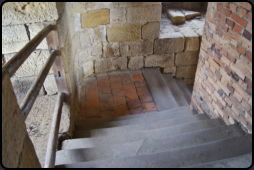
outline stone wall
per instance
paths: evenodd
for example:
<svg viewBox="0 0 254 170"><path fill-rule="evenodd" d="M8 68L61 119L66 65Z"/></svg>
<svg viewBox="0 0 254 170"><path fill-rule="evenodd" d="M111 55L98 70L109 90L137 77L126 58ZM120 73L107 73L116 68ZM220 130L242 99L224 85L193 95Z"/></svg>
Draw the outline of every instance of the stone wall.
<svg viewBox="0 0 254 170"><path fill-rule="evenodd" d="M7 62L20 50L40 31L44 28L42 22L52 21L56 21L58 18L58 16L55 2L7 2L3 4L2 9L2 66ZM31 54L28 58L12 77L11 80L17 99L23 99L42 68L46 62L49 55L48 47L45 38ZM52 95L57 93L56 84L54 80L53 72L51 69L39 94L40 95L46 95L44 94Z"/></svg>
<svg viewBox="0 0 254 170"><path fill-rule="evenodd" d="M209 2L208 4L205 25L201 45L197 70L195 80L191 104L191 107L195 108L200 113L206 113L213 118L221 117L228 125L230 124L239 123L247 133L252 133L252 5L247 2Z"/></svg>

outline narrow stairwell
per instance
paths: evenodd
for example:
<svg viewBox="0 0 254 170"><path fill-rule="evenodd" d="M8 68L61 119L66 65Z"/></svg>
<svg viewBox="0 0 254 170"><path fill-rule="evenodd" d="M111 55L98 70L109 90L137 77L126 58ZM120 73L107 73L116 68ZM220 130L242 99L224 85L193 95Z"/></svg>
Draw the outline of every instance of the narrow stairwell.
<svg viewBox="0 0 254 170"><path fill-rule="evenodd" d="M211 119L205 114L198 114L195 110L191 110L189 105L191 100L191 91L181 79L174 79L170 74L161 74L157 68L151 69L143 69L141 70L158 111L149 112L144 114L137 114L118 117L114 117L87 119L82 119L77 122L74 139L62 141L61 150L57 151L55 164L57 168L150 168L187 167L209 168L210 167L237 168L245 168L250 166L252 162L252 135L245 133L240 126L236 124L227 126L221 118Z"/></svg>

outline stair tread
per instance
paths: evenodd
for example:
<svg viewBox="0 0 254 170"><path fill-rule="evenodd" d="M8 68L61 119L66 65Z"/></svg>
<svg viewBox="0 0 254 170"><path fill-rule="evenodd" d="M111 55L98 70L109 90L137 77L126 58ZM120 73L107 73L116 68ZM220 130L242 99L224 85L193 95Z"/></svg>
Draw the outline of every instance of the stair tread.
<svg viewBox="0 0 254 170"><path fill-rule="evenodd" d="M202 130L174 136L162 138L151 139L147 139L135 142L126 143L117 145L106 146L102 147L86 148L66 150L61 150L56 152L56 165L73 163L78 162L92 161L97 160L110 159L122 157L127 157L131 156L147 154L173 150L205 143L221 139L243 135L245 135L243 131L239 126L235 125L231 125L229 126L223 126L215 128Z"/></svg>
<svg viewBox="0 0 254 170"><path fill-rule="evenodd" d="M192 94L186 85L184 81L185 80L178 78L180 79L174 79L176 83L181 91L184 97L188 103L189 105L191 101L191 98Z"/></svg>
<svg viewBox="0 0 254 170"><path fill-rule="evenodd" d="M150 121L146 121L141 123L134 122L135 124L129 124L133 122L108 122L107 122L105 126L102 127L105 127L100 129L82 130L78 131L78 130L75 131L74 138L96 137L101 136L113 135L118 134L122 134L132 132L136 132L140 131L156 129L168 127L175 126L192 122L195 122L208 119L210 118L206 115L204 114L200 114L198 115L192 115L170 119L166 119L162 118L156 121L154 118L154 120L150 119Z"/></svg>
<svg viewBox="0 0 254 170"><path fill-rule="evenodd" d="M241 155L236 157L225 159L220 160L203 164L196 165L188 167L189 168L249 168L251 166L252 162L252 153L248 153L248 154Z"/></svg>
<svg viewBox="0 0 254 170"><path fill-rule="evenodd" d="M223 121L221 119L217 118L218 119L210 119L179 125L164 128L148 130L135 132L129 132L122 134L118 134L109 136L105 136L88 138L66 140L62 142L62 149L86 148L93 147L114 145L122 143L126 143L145 139L150 139L154 138L167 137L195 131L217 127L224 125Z"/></svg>
<svg viewBox="0 0 254 170"><path fill-rule="evenodd" d="M175 108L158 112L150 112L143 114L128 115L119 117L105 118L100 118L86 119L88 118L79 119L76 123L76 125L87 124L89 125L90 124L106 122L111 121L123 120L130 119L146 117L150 117L155 116L158 114L174 114L175 112L191 110L190 107L191 106L183 106L181 107Z"/></svg>
<svg viewBox="0 0 254 170"><path fill-rule="evenodd" d="M167 119L172 119L185 116L189 116L198 115L195 110L188 110L190 111L180 112L172 112L172 114L164 113L165 114L160 114L148 117L137 118L133 119L129 119L112 121L100 122L90 123L86 123L86 122L82 125L76 126L76 130L86 130L104 128L115 127L131 125L150 122L155 121Z"/></svg>
<svg viewBox="0 0 254 170"><path fill-rule="evenodd" d="M165 81L162 76L160 71L156 68L151 68L147 69L142 69L142 72L145 79L147 83L147 85L150 91L157 109L158 111L167 110L172 108L179 107L173 96L168 87Z"/></svg>
<svg viewBox="0 0 254 170"><path fill-rule="evenodd" d="M75 163L56 166L57 168L64 167L72 168L76 167L97 168L111 168L109 167L130 168L155 168L178 167L190 166L192 165L215 161L223 159L230 158L249 153L252 151L250 139L253 137L250 135L245 135L247 136L242 136L223 139L207 143L175 150L168 151L150 154L143 155L139 155L123 158L117 158L113 159L96 161Z"/></svg>
<svg viewBox="0 0 254 170"><path fill-rule="evenodd" d="M168 86L168 87L170 90L178 105L179 106L186 106L190 105L188 103L182 94L172 75L168 74L162 74L163 77Z"/></svg>

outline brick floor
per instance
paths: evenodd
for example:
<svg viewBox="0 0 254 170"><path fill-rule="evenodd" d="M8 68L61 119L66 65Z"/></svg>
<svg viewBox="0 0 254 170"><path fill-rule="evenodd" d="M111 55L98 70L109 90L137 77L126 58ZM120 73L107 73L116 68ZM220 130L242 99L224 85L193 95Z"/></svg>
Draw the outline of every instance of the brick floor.
<svg viewBox="0 0 254 170"><path fill-rule="evenodd" d="M82 91L85 91L85 94L81 94L80 111L80 115L89 118L96 118L100 117L103 118L123 116L131 114L140 114L148 112L157 110L150 92L146 82L141 72L137 70L133 71L128 71L118 71L107 73L98 74L94 77L88 78L85 81L84 86Z"/></svg>

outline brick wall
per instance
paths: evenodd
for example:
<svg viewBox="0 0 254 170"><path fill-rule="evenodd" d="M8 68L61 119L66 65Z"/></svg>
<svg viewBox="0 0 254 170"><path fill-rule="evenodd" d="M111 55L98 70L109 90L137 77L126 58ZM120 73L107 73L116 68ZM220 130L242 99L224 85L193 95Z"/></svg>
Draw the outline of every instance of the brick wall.
<svg viewBox="0 0 254 170"><path fill-rule="evenodd" d="M195 108L200 113L206 113L213 118L220 117L224 120L227 125L231 124L238 123L249 133L252 133L252 7L250 3L244 2L209 2L208 4L205 24L202 39L201 45L192 98L191 107Z"/></svg>

